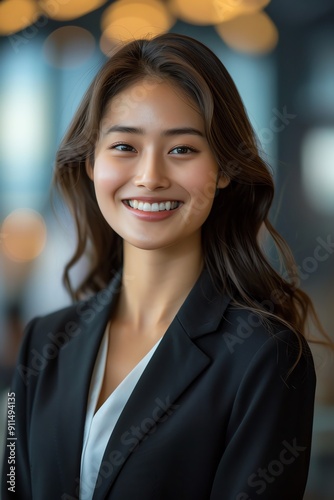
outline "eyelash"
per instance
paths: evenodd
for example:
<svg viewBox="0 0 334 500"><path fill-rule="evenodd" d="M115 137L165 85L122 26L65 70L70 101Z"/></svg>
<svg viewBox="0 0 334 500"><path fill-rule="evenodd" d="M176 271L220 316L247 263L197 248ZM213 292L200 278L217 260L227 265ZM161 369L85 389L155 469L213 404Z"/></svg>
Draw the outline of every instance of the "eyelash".
<svg viewBox="0 0 334 500"><path fill-rule="evenodd" d="M134 148L130 145L126 143L122 142L114 144L109 148L111 149L115 149L120 146L124 146L128 148L130 148L134 150L136 148ZM119 151L127 152L131 152L133 151L127 150L120 150Z"/></svg>
<svg viewBox="0 0 334 500"><path fill-rule="evenodd" d="M177 146L170 150L170 152L178 149L185 149L189 150L188 153L186 153L184 154L196 153L199 151L194 148L186 145L179 145L181 146Z"/></svg>
<svg viewBox="0 0 334 500"><path fill-rule="evenodd" d="M199 151L198 150L190 146L184 145L178 145L180 146L176 146L169 151L169 153L170 153L175 150L180 149L184 149L188 150L188 152L183 154L197 153ZM115 149L120 146L126 146L124 147L129 148L131 149L126 149L124 150L120 149L119 151L128 152L134 152L129 150L134 150L136 149L132 146L126 143L122 142L114 144L109 148L111 149Z"/></svg>

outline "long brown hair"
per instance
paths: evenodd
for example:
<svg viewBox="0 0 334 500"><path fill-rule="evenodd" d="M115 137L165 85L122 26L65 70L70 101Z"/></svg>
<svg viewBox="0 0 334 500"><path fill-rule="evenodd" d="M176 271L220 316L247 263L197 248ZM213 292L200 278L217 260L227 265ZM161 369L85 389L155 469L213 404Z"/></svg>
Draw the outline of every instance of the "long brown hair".
<svg viewBox="0 0 334 500"><path fill-rule="evenodd" d="M113 273L122 266L122 240L110 227L101 214L96 201L93 185L86 172L86 161L94 166L94 149L99 135L100 125L107 103L125 89L137 81L146 79L149 93L149 79L155 78L161 81L168 81L178 86L190 97L204 118L207 138L221 172L230 179L230 185L216 194L212 209L202 228L202 235L204 263L218 289L237 298L233 302L260 314L264 318L275 318L297 333L301 346L301 336L305 335L307 317L311 315L318 328L322 330L310 299L297 285L297 267L286 243L269 222L268 216L274 195L273 177L259 153L256 139L237 89L227 70L214 53L199 41L178 34L164 34L148 40L136 40L117 48L101 69L90 86L59 148L57 155L54 180L72 210L77 230L77 247L64 272L64 281L73 298L77 299L88 291L98 291L106 285ZM272 237L283 266L284 276L271 265L261 244L260 234L265 232ZM70 269L87 252L90 257L90 268L83 282L74 290L71 285ZM125 114L131 110L140 96L130 96L129 102L120 102Z"/></svg>

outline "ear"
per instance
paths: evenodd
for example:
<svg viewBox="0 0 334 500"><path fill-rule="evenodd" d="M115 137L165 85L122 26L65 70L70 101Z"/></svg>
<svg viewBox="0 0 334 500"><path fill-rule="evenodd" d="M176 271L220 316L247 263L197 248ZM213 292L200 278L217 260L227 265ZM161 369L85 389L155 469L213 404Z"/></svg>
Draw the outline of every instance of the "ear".
<svg viewBox="0 0 334 500"><path fill-rule="evenodd" d="M94 169L88 158L87 158L85 162L85 166L86 172L89 178L93 181L94 181Z"/></svg>
<svg viewBox="0 0 334 500"><path fill-rule="evenodd" d="M221 173L219 173L218 176L217 185L217 189L222 189L227 187L230 183L230 178Z"/></svg>

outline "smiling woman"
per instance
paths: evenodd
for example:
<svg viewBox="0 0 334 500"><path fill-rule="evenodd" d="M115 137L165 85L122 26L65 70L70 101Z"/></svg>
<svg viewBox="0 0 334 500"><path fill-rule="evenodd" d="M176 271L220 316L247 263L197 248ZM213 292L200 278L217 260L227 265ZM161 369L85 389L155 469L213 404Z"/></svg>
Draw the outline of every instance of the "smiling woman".
<svg viewBox="0 0 334 500"><path fill-rule="evenodd" d="M9 490L4 479L3 499L158 500L251 500L257 495L266 500L302 500L309 467L315 383L314 368L305 324L310 316L322 332L310 298L296 286L295 265L288 247L269 222L268 215L275 191L270 171L258 153L255 138L236 87L222 63L208 48L194 39L174 34L166 34L147 40L136 40L117 48L92 82L57 153L54 181L72 209L77 229L77 248L64 273L64 280L73 298L81 302L47 316L33 320L27 328L13 384L17 410L16 491ZM273 269L262 248L262 235L271 235L284 265L283 276ZM90 259L90 268L79 287L74 290L69 276L72 266L86 254ZM13 474L9 460L3 476Z"/></svg>
<svg viewBox="0 0 334 500"><path fill-rule="evenodd" d="M215 187L223 188L229 184L227 177L218 174L218 166L205 135L205 122L187 95L174 85L155 80L152 77L150 93L145 94L140 81L136 83L118 94L119 99L126 101L129 95L136 94L143 96L129 117L123 118L123 111L118 108L117 101L112 100L106 108L101 124L101 135L95 147L94 164L87 163L87 171L94 184L97 199L101 212L111 228L123 239L123 253L128 252L132 246L148 250L165 249L176 254L181 244L183 254L187 248L201 252L201 228L211 209L214 198ZM215 186L210 196L205 196L204 190L210 184ZM157 226L147 222L161 222L157 231Z"/></svg>

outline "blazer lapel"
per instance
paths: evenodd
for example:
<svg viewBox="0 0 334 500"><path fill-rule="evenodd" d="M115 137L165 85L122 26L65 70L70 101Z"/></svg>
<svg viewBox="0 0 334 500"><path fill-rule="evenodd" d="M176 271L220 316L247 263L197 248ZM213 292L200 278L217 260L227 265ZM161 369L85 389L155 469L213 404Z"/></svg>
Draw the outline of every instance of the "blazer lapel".
<svg viewBox="0 0 334 500"><path fill-rule="evenodd" d="M76 318L64 326L76 332L68 343L63 346L59 353L58 398L56 438L56 445L59 458L58 462L61 470L62 487L66 498L78 498L81 455L87 403L90 384L96 358L104 332L121 285L121 276L117 275L105 291L101 292L85 303L79 304L76 308Z"/></svg>
<svg viewBox="0 0 334 500"><path fill-rule="evenodd" d="M106 448L102 462L93 500L100 500L104 499L131 453L154 426L170 417L178 408L177 400L192 382L197 377L210 365L210 358L196 344L193 339L217 329L230 299L214 291L208 273L204 271L192 290L168 329L137 384L119 418ZM134 434L133 429L140 429Z"/></svg>

